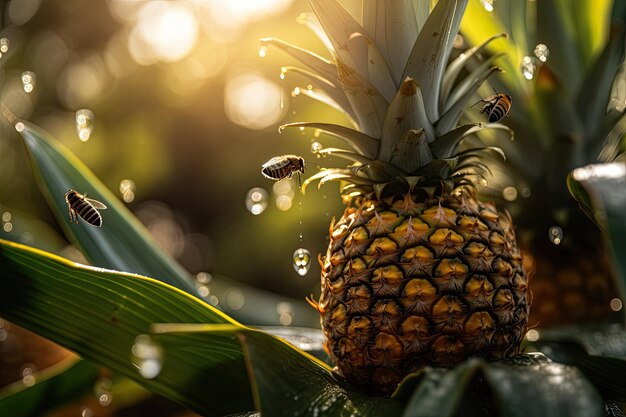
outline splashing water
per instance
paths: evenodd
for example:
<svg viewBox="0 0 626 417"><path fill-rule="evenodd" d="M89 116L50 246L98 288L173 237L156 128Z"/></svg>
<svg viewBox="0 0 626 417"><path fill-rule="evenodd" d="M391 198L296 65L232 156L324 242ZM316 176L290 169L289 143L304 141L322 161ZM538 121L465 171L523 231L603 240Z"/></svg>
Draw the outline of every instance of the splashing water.
<svg viewBox="0 0 626 417"><path fill-rule="evenodd" d="M254 215L258 215L262 213L267 207L268 203L268 194L266 190L260 187L256 187L249 190L246 196L245 203L248 210Z"/></svg>
<svg viewBox="0 0 626 417"><path fill-rule="evenodd" d="M549 50L545 44L539 44L535 47L534 52L535 56L542 62L546 62L549 56Z"/></svg>
<svg viewBox="0 0 626 417"><path fill-rule="evenodd" d="M90 137L93 130L93 125L95 117L94 113L88 109L81 109L75 112L76 127L77 133L80 140L84 142L88 141Z"/></svg>
<svg viewBox="0 0 626 417"><path fill-rule="evenodd" d="M125 203L129 203L133 201L135 197L135 191L136 187L134 181L127 179L123 179L120 183L119 190Z"/></svg>
<svg viewBox="0 0 626 417"><path fill-rule="evenodd" d="M30 93L34 90L36 83L36 75L34 72L30 71L24 71L21 76L21 77L23 88L26 93Z"/></svg>
<svg viewBox="0 0 626 417"><path fill-rule="evenodd" d="M137 368L140 375L147 379L153 379L159 375L161 371L163 363L163 350L146 334L137 336L137 337L132 348L132 362Z"/></svg>
<svg viewBox="0 0 626 417"><path fill-rule="evenodd" d="M537 68L538 58L531 56L526 56L522 59L521 68L522 74L526 80L531 80L534 78Z"/></svg>
<svg viewBox="0 0 626 417"><path fill-rule="evenodd" d="M294 252L293 257L293 266L295 270L299 275L303 276L307 274L310 268L311 262L311 256L308 250L303 248L299 248Z"/></svg>
<svg viewBox="0 0 626 417"><path fill-rule="evenodd" d="M563 236L563 229L557 226L552 226L549 230L549 239L553 244L558 245L562 242Z"/></svg>

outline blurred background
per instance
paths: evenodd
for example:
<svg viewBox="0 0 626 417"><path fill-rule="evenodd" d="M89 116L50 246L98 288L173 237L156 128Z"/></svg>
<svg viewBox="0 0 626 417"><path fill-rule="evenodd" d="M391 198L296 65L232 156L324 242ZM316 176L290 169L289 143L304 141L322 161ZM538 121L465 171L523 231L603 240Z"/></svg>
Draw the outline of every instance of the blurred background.
<svg viewBox="0 0 626 417"><path fill-rule="evenodd" d="M53 134L76 155L141 219L164 249L192 273L221 274L256 287L300 299L318 287L317 254L325 250L325 237L331 217L342 213L335 185L300 195L297 178L275 182L261 176L261 165L275 155L298 154L308 160L308 171L332 161L318 160L310 150L315 141L331 147L333 138L321 137L311 130L278 134L279 124L310 119L348 123L342 115L304 96L300 91L312 88L296 75L281 74L281 67L290 64L288 55L261 47L259 39L271 35L323 53L323 46L304 25L298 23L299 13L308 9L304 0L173 1L83 0L61 1L20 0L7 3L6 15L11 25L1 33L7 44L0 60L5 76L2 100L19 118L28 119ZM0 205L3 237L46 249L80 261L80 255L67 244L33 180L25 150L13 128L3 121L0 143ZM293 267L293 252L300 248L309 250L312 260L308 274L300 275Z"/></svg>
<svg viewBox="0 0 626 417"><path fill-rule="evenodd" d="M0 65L3 71L1 102L20 118L27 119L50 132L81 159L144 223L161 247L197 278L198 294L237 318L252 324L318 326L318 314L303 301L306 295L319 293L318 254L326 251L329 222L343 211L336 185L310 190L302 197L297 178L275 182L261 176L261 165L275 155L292 154L304 156L310 173L320 166L332 165L331 156L321 160L311 149L336 145L333 139L310 130L277 132L280 124L310 120L347 124L345 116L305 96L314 91L304 78L280 69L294 63L285 53L260 46L261 37L276 37L325 55L324 47L303 23L301 13L308 10L305 0L179 0L175 1L105 0L0 0L4 13L4 28L0 33ZM12 125L2 118L0 125L0 237L44 249L79 262L86 262L78 250L66 240L36 185L24 146ZM68 355L48 345L36 346L28 333L0 319L0 385L24 378ZM102 401L99 410L81 408L79 415L105 415ZM305 263L295 257L297 249L304 249ZM154 408L170 415L159 402Z"/></svg>

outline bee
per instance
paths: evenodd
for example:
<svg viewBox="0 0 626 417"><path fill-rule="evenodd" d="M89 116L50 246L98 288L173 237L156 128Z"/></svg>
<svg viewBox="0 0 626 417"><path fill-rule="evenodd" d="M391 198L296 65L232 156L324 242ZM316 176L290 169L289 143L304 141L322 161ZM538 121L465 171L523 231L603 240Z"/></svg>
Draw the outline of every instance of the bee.
<svg viewBox="0 0 626 417"><path fill-rule="evenodd" d="M281 180L285 178L291 178L295 172L304 173L305 169L305 162L302 157L295 155L281 155L283 156L278 156L271 159L262 165L262 174L267 178L275 180Z"/></svg>
<svg viewBox="0 0 626 417"><path fill-rule="evenodd" d="M498 93L494 91L494 95L482 99L475 103L472 107L480 103L485 103L480 112L482 114L487 113L488 122L493 123L497 122L506 116L508 113L512 104L512 99L510 95Z"/></svg>
<svg viewBox="0 0 626 417"><path fill-rule="evenodd" d="M99 209L108 209L105 205L99 201L88 198L86 195L81 194L71 188L65 195L65 199L68 205L70 220L78 224L78 217L80 216L84 221L93 226L97 227L101 227L102 223L102 217L98 210Z"/></svg>

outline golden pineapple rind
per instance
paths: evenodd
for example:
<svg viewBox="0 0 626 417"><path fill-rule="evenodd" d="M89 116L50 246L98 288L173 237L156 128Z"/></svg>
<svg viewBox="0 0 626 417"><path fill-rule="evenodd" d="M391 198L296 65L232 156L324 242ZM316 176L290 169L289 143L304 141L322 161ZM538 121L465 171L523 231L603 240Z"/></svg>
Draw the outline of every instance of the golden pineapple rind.
<svg viewBox="0 0 626 417"><path fill-rule="evenodd" d="M493 204L479 202L471 191L457 195L443 192L438 195L430 193L400 195L380 200L361 197L346 208L341 219L331 226L330 241L326 256L322 258L322 290L318 306L326 339L326 347L341 373L354 384L372 393L387 394L393 390L404 375L427 366L449 367L471 356L481 356L491 360L503 359L517 352L526 331L530 299L526 277L509 214L498 212Z"/></svg>

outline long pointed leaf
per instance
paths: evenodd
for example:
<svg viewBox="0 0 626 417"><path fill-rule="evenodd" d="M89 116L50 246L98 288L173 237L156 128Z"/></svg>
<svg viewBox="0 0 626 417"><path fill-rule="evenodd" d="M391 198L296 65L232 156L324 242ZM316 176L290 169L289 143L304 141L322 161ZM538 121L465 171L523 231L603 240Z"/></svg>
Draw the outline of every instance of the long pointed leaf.
<svg viewBox="0 0 626 417"><path fill-rule="evenodd" d="M299 122L282 125L279 130L286 128L312 128L317 129L343 140L361 154L371 159L376 157L380 143L378 139L365 134L350 128L334 124L310 122Z"/></svg>
<svg viewBox="0 0 626 417"><path fill-rule="evenodd" d="M48 133L27 122L18 122L38 184L52 211L66 235L79 247L90 262L97 266L150 276L171 284L191 293L195 293L190 275L158 247L145 228L106 186L74 155ZM102 211L103 225L100 229L81 222L74 224L68 220L68 207L64 197L67 189L74 189L104 203L109 208Z"/></svg>
<svg viewBox="0 0 626 417"><path fill-rule="evenodd" d="M454 38L458 33L461 18L467 4L467 0L450 0L438 2L434 8L419 35L409 57L401 79L403 80L409 77L414 78L422 90L425 105L429 120L434 121L439 119L439 97L442 80L451 50Z"/></svg>
<svg viewBox="0 0 626 417"><path fill-rule="evenodd" d="M204 354L176 349L163 349L161 357L152 358L162 365L161 371L151 379L142 377L138 372L142 365L131 355L138 336L148 333L152 324L158 322L191 323L212 323L241 328L236 322L208 305L182 291L153 279L131 274L83 266L26 246L0 240L0 311L2 317L52 340L90 360L99 363L136 381L150 390L167 397L204 415L215 416L253 409L241 349L233 335L213 338L204 347Z"/></svg>

